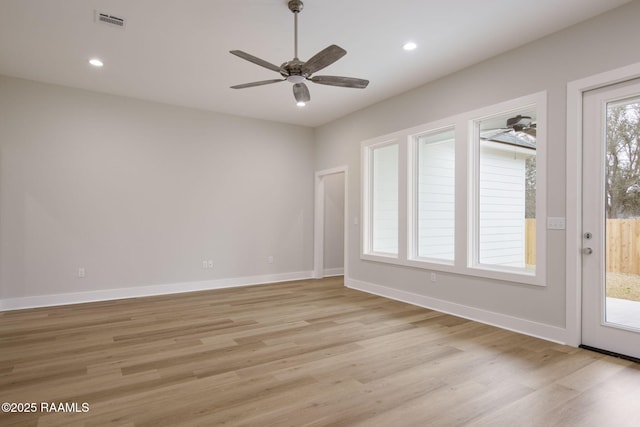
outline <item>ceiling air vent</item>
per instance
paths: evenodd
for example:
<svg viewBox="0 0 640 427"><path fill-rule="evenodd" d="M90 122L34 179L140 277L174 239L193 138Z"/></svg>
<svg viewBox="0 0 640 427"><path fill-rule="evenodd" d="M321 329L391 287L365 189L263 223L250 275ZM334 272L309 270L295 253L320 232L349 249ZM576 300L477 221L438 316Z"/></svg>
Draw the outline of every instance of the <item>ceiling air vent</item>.
<svg viewBox="0 0 640 427"><path fill-rule="evenodd" d="M105 13L95 11L95 21L98 22L121 28L125 28L125 19L120 17L115 16Z"/></svg>

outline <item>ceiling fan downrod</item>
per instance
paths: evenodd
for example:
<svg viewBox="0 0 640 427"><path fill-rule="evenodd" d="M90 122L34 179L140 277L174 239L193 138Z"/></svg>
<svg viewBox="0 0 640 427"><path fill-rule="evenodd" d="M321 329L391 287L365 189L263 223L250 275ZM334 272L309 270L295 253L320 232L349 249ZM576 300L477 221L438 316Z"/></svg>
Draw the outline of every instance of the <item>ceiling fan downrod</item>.
<svg viewBox="0 0 640 427"><path fill-rule="evenodd" d="M298 60L298 15L303 9L304 5L301 0L291 0L287 3L289 8L294 15L294 60Z"/></svg>

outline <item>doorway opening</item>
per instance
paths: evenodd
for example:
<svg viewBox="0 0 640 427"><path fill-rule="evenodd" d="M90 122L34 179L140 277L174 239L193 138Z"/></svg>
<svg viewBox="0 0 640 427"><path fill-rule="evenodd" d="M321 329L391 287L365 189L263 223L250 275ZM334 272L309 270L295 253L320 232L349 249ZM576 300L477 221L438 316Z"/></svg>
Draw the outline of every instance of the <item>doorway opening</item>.
<svg viewBox="0 0 640 427"><path fill-rule="evenodd" d="M347 263L347 240L346 236L347 230L347 190L348 174L346 165L338 168L329 169L316 172L315 179L314 258L314 265L313 278L320 278L330 276L346 275Z"/></svg>

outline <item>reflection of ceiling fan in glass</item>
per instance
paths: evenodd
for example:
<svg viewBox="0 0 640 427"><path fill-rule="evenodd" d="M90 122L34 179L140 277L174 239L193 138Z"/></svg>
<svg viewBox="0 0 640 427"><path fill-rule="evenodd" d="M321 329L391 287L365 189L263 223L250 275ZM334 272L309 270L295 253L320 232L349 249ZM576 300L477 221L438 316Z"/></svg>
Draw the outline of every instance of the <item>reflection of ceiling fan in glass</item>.
<svg viewBox="0 0 640 427"><path fill-rule="evenodd" d="M288 2L288 7L294 15L294 58L278 66L239 50L229 51L234 55L263 67L279 73L284 78L260 81L232 86L233 90L287 81L293 84L293 92L298 105L302 106L310 100L309 90L303 81L307 80L319 84L351 88L366 88L369 82L368 80L348 77L334 76L312 76L312 74L330 65L335 62L348 52L336 45L332 45L319 52L306 62L298 59L298 26L297 22L298 14L303 10L303 2L299 0L292 0Z"/></svg>
<svg viewBox="0 0 640 427"><path fill-rule="evenodd" d="M498 130L493 129L480 136L484 140L497 142L520 146L532 148L536 149L536 144L537 124L533 122L531 117L527 116L518 115L507 119L506 127Z"/></svg>

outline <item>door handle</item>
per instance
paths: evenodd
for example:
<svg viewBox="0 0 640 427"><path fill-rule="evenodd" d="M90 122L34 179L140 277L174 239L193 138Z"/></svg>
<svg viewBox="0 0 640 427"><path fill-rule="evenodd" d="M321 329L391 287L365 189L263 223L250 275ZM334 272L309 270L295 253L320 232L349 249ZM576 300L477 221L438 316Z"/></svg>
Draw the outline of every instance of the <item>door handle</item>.
<svg viewBox="0 0 640 427"><path fill-rule="evenodd" d="M583 249L583 254L587 255L591 255L593 253L593 249L589 247Z"/></svg>

